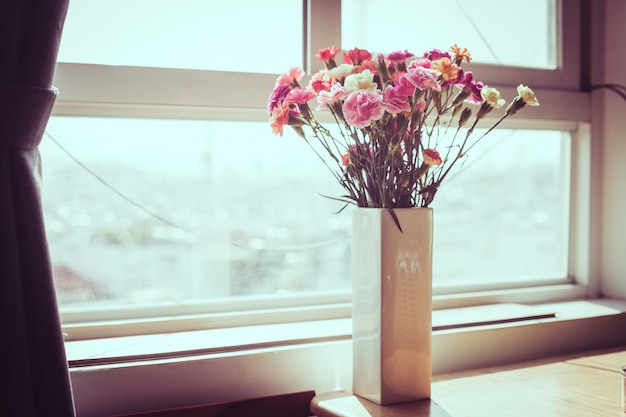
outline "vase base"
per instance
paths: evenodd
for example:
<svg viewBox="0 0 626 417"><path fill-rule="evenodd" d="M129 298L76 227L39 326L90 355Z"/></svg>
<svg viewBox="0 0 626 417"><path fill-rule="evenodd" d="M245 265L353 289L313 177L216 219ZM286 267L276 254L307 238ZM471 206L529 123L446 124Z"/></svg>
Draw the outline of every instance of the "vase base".
<svg viewBox="0 0 626 417"><path fill-rule="evenodd" d="M414 401L405 402L389 405L380 405L372 401L356 395L344 392L331 392L322 394L316 395L311 404L311 412L318 417L332 417L339 416L366 417L388 415L392 415L396 417L452 417L442 407L430 398Z"/></svg>

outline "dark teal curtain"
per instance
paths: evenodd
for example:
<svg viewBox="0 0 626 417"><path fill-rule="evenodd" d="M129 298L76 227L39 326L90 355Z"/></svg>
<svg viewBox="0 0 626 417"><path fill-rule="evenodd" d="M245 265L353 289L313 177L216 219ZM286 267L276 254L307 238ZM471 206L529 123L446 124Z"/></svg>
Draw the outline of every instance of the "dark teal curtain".
<svg viewBox="0 0 626 417"><path fill-rule="evenodd" d="M40 198L40 160L38 148L56 97L52 83L60 40L69 0L1 0L0 5L0 319L1 324L0 349L0 416L13 417L65 417L75 415L67 364L53 284Z"/></svg>

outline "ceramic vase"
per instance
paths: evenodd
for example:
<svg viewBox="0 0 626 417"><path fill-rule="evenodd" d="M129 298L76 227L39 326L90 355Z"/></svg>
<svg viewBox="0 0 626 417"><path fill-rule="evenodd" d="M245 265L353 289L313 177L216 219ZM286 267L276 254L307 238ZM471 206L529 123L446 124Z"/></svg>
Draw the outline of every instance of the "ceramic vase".
<svg viewBox="0 0 626 417"><path fill-rule="evenodd" d="M393 209L402 230L397 225L388 209L366 208L355 208L352 215L353 227L351 263L353 292L353 393L381 405L386 405L429 398L431 393L432 277L433 210L429 208Z"/></svg>

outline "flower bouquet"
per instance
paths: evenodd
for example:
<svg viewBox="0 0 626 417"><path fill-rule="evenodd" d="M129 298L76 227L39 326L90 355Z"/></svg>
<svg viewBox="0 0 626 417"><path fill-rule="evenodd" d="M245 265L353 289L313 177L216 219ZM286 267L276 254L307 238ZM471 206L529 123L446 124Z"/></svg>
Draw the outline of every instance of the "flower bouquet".
<svg viewBox="0 0 626 417"><path fill-rule="evenodd" d="M468 151L505 119L527 105L538 107L539 103L530 87L518 85L518 96L511 101L500 118L480 136L473 134L478 122L494 109L501 108L506 104L499 91L474 79L472 72L463 70L462 64L470 64L471 58L467 49L453 45L449 51L431 50L418 57L407 51L374 56L367 50L356 48L342 54L343 63L337 64L336 57L341 51L334 46L320 50L316 57L325 63L325 68L312 75L306 87L299 84L304 73L299 67L279 76L268 101L271 127L274 133L282 136L285 124L291 126L313 149L347 193L334 199L361 207L389 208L392 213L394 208L429 207L440 186L457 162L466 158ZM329 111L339 129L334 133L316 118L309 104L315 98L317 102L316 111ZM310 141L317 141L321 148Z"/></svg>

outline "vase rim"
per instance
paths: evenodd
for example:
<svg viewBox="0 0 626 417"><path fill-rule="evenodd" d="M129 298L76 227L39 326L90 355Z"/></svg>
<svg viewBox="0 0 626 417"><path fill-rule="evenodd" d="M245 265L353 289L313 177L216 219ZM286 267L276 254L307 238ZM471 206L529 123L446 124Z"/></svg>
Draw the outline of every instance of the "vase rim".
<svg viewBox="0 0 626 417"><path fill-rule="evenodd" d="M405 208L393 208L394 211L403 210L433 210L433 208L431 207L407 207ZM353 207L353 209L372 210L387 210L390 208L384 207L363 207L357 206L359 207Z"/></svg>

